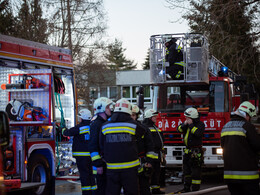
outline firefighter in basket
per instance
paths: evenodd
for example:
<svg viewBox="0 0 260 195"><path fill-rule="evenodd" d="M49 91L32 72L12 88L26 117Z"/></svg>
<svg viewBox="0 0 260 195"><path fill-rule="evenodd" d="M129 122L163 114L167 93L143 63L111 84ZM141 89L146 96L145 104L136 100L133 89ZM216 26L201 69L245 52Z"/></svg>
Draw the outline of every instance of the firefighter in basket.
<svg viewBox="0 0 260 195"><path fill-rule="evenodd" d="M166 67L167 78L170 78L174 80L182 80L184 79L183 75L185 64L183 61L183 56L182 47L176 43L177 39L173 38L171 40L165 43L165 47L166 51L165 60L167 62L169 62L169 67Z"/></svg>
<svg viewBox="0 0 260 195"><path fill-rule="evenodd" d="M221 134L221 145L223 149L224 171L224 179L228 186L231 195L260 195L259 182L259 168L258 166L259 162L260 142L260 138L258 134L254 125L250 121L252 117L256 116L256 109L254 105L247 101L244 101L234 113L231 113L231 121L224 125Z"/></svg>
<svg viewBox="0 0 260 195"><path fill-rule="evenodd" d="M177 192L182 192L197 191L200 189L201 179L201 167L203 163L203 159L202 140L205 127L204 123L200 121L199 116L197 109L193 108L189 108L185 110L184 115L186 119L183 123L178 126L177 131L184 134L183 135L184 139L184 143L186 147L184 150L183 163L184 186L184 189Z"/></svg>
<svg viewBox="0 0 260 195"><path fill-rule="evenodd" d="M82 194L85 195L91 195L92 191L96 190L97 187L94 181L94 178L92 174L92 164L90 156L89 148L88 143L89 145L90 135L90 128L91 112L87 109L81 109L78 116L80 119L80 123L76 126L69 129L64 128L61 133L65 136L73 136L73 144L72 148L73 156L76 160L76 162L80 175Z"/></svg>

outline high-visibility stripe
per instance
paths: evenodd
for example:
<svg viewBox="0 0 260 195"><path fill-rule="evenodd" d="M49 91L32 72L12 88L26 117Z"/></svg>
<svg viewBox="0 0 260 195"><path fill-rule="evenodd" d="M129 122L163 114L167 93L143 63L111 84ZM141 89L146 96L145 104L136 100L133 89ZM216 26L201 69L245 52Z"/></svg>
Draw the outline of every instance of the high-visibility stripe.
<svg viewBox="0 0 260 195"><path fill-rule="evenodd" d="M107 169L121 169L132 168L140 165L139 159L137 159L137 160L129 162L119 163L108 163L107 161Z"/></svg>
<svg viewBox="0 0 260 195"><path fill-rule="evenodd" d="M102 130L102 133L105 135L111 133L128 133L134 135L135 135L135 129L133 128L128 127L124 126L124 127L122 126L120 127L109 127Z"/></svg>
<svg viewBox="0 0 260 195"><path fill-rule="evenodd" d="M178 131L182 133L183 131L181 127L181 125L178 126Z"/></svg>
<svg viewBox="0 0 260 195"><path fill-rule="evenodd" d="M98 152L93 152L90 154L92 161L94 161L100 159L101 159L101 158Z"/></svg>
<svg viewBox="0 0 260 195"><path fill-rule="evenodd" d="M104 129L110 127L123 127L121 126L125 127L129 127L135 129L137 125L132 123L122 122L118 122L114 123L109 123L103 126L102 129Z"/></svg>
<svg viewBox="0 0 260 195"><path fill-rule="evenodd" d="M83 126L78 129L80 130L79 134L89 133L90 131L90 127L88 126Z"/></svg>
<svg viewBox="0 0 260 195"><path fill-rule="evenodd" d="M176 62L173 64L178 65L179 65L184 67L185 65L186 64L182 61L180 62Z"/></svg>
<svg viewBox="0 0 260 195"><path fill-rule="evenodd" d="M90 156L90 152L73 152L72 155L75 156Z"/></svg>
<svg viewBox="0 0 260 195"><path fill-rule="evenodd" d="M201 180L192 180L192 184L201 184Z"/></svg>
<svg viewBox="0 0 260 195"><path fill-rule="evenodd" d="M190 149L186 149L185 147L184 152L186 154L188 154L192 151Z"/></svg>
<svg viewBox="0 0 260 195"><path fill-rule="evenodd" d="M96 190L97 189L97 185L93 185L95 186L91 186L91 190Z"/></svg>
<svg viewBox="0 0 260 195"><path fill-rule="evenodd" d="M153 185L149 187L151 188L149 189L159 189L161 187L158 185Z"/></svg>
<svg viewBox="0 0 260 195"><path fill-rule="evenodd" d="M185 135L184 140L185 145L187 146L188 138L190 130L189 127Z"/></svg>
<svg viewBox="0 0 260 195"><path fill-rule="evenodd" d="M182 71L178 71L178 72L175 77L178 78L180 78Z"/></svg>
<svg viewBox="0 0 260 195"><path fill-rule="evenodd" d="M197 127L193 127L191 131L191 132L193 135L198 128Z"/></svg>
<svg viewBox="0 0 260 195"><path fill-rule="evenodd" d="M94 175L97 175L97 167L93 166L92 167L92 171Z"/></svg>
<svg viewBox="0 0 260 195"><path fill-rule="evenodd" d="M158 154L154 152L147 152L146 154L146 158L147 157L154 159L158 159Z"/></svg>
<svg viewBox="0 0 260 195"><path fill-rule="evenodd" d="M224 171L224 179L239 179L248 180L255 179L259 179L259 172L257 171Z"/></svg>
<svg viewBox="0 0 260 195"><path fill-rule="evenodd" d="M139 167L138 169L138 173L140 173L144 171L143 167Z"/></svg>
<svg viewBox="0 0 260 195"><path fill-rule="evenodd" d="M240 179L245 180L259 179L259 174L255 175L224 175L224 179L237 179L242 180Z"/></svg>
<svg viewBox="0 0 260 195"><path fill-rule="evenodd" d="M243 179L247 180L254 179L259 179L259 172L257 171L224 171L224 179Z"/></svg>
<svg viewBox="0 0 260 195"><path fill-rule="evenodd" d="M155 128L149 128L151 132L158 132L156 131L161 132L161 130L159 129L156 130Z"/></svg>
<svg viewBox="0 0 260 195"><path fill-rule="evenodd" d="M86 191L91 190L91 186L83 186L81 187L82 191Z"/></svg>
<svg viewBox="0 0 260 195"><path fill-rule="evenodd" d="M237 135L238 136L242 136L246 137L246 134L244 132L240 131L226 131L221 133L221 137L228 136L232 136Z"/></svg>
<svg viewBox="0 0 260 195"><path fill-rule="evenodd" d="M95 190L97 189L97 185L93 185L95 186L83 186L81 187L82 191Z"/></svg>

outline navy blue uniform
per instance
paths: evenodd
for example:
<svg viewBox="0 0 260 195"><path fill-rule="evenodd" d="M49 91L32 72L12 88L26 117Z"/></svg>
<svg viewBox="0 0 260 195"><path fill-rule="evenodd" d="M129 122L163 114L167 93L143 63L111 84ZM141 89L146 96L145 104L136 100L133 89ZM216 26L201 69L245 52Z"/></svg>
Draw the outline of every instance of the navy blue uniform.
<svg viewBox="0 0 260 195"><path fill-rule="evenodd" d="M160 180L161 168L161 164L162 154L164 149L163 140L163 135L160 129L157 128L154 123L150 118L146 118L143 122L143 125L147 126L149 129L151 133L154 145L154 151L158 156L158 158L153 160L153 164L152 162L153 168L153 172L150 185L151 185L152 192L156 193L160 191Z"/></svg>
<svg viewBox="0 0 260 195"><path fill-rule="evenodd" d="M142 125L142 126L145 130L145 132L144 136L143 136L137 140L139 154L138 154L140 161L141 165L138 170L139 182L140 195L149 195L151 194L150 187L150 180L152 173L152 169L154 168L148 168L144 166L146 162L147 163L150 163L152 166L154 158L155 159L158 159L158 153L157 155L154 151L154 145L152 135L150 131L146 126Z"/></svg>
<svg viewBox="0 0 260 195"><path fill-rule="evenodd" d="M92 163L94 171L94 175L96 179L97 186L97 190L95 191L95 195L104 195L105 193L106 182L105 169L105 164L101 157L102 155L100 154L99 137L101 130L101 126L107 121L97 114L93 118L90 127L90 134L89 149L92 161ZM101 175L96 173L96 167L103 167L104 169L104 173Z"/></svg>
<svg viewBox="0 0 260 195"><path fill-rule="evenodd" d="M82 194L85 195L91 195L92 191L96 190L96 186L94 180L94 178L92 172L92 167L89 149L89 145L88 147L90 136L90 121L88 120L82 120L82 122L74 127L66 130L63 133L64 136L73 136L73 143L72 148L73 156L76 160L76 162L80 175L81 184L82 190Z"/></svg>
<svg viewBox="0 0 260 195"><path fill-rule="evenodd" d="M138 168L140 164L138 154L137 140L144 136L145 131L143 127L131 118L129 114L119 112L115 112L112 116L110 121L105 123L102 127L102 132L100 136L100 145L103 152L107 167L107 180L106 195L120 195L121 186L124 190L124 194L129 195L138 195Z"/></svg>
<svg viewBox="0 0 260 195"><path fill-rule="evenodd" d="M260 138L256 131L255 127L251 123L247 121L243 118L237 115L233 115L231 119L223 128L221 134L221 145L223 149L224 169L224 179L227 184L230 191L232 195L260 195L259 182L259 175L258 166L259 158L258 153L260 150Z"/></svg>

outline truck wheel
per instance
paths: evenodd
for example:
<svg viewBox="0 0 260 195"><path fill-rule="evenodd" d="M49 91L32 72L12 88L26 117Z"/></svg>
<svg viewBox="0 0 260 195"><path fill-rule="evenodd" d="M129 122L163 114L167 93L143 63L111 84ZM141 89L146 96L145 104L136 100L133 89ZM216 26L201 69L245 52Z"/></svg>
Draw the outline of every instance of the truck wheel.
<svg viewBox="0 0 260 195"><path fill-rule="evenodd" d="M38 182L45 183L45 184L38 187L34 188L31 190L31 194L36 195L49 195L51 190L51 171L50 166L48 161L43 155L39 154L31 154L33 155L29 158L28 167L28 181L31 182Z"/></svg>

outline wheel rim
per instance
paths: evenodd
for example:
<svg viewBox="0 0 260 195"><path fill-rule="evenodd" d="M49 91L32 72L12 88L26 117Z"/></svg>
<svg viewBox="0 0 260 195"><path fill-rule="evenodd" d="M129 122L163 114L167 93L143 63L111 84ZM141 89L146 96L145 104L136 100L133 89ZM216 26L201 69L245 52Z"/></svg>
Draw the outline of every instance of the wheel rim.
<svg viewBox="0 0 260 195"><path fill-rule="evenodd" d="M37 165L33 171L32 176L32 182L39 182L47 184L46 183L46 181L47 177L46 179L47 175L46 177L45 167L44 169L43 165L39 165L41 164ZM35 193L38 194L42 194L43 190L44 192L45 186L45 185L43 185L35 189Z"/></svg>

